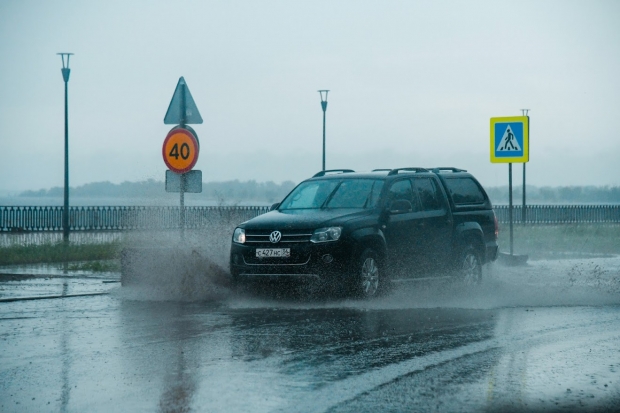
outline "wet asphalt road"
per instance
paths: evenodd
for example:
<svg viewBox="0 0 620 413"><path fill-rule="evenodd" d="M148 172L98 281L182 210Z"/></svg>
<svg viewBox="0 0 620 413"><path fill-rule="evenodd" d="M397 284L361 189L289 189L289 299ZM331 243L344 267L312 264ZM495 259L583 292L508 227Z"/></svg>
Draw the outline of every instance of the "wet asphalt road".
<svg viewBox="0 0 620 413"><path fill-rule="evenodd" d="M154 298L144 290L129 291L111 284L108 295L0 303L0 411L5 412L238 412L247 412L506 411L620 411L620 298L615 290L602 292L601 282L618 280L615 264L603 268L583 263L556 270L546 283L532 281L553 272L553 264L534 266L525 271L498 268L482 290L470 291L445 284L405 283L387 297L372 301L277 298L259 294L234 294L223 289L194 301ZM589 277L593 282L578 282Z"/></svg>

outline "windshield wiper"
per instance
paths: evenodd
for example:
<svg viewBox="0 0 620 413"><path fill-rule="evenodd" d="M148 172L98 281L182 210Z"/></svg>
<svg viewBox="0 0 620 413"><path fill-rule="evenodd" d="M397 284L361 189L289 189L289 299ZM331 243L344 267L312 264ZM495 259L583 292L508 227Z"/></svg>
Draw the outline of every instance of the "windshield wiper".
<svg viewBox="0 0 620 413"><path fill-rule="evenodd" d="M336 185L332 192L331 192L323 203L319 208L320 209L326 209L329 207L327 206L332 199L334 195L340 186L342 185L343 181L340 181L338 185Z"/></svg>

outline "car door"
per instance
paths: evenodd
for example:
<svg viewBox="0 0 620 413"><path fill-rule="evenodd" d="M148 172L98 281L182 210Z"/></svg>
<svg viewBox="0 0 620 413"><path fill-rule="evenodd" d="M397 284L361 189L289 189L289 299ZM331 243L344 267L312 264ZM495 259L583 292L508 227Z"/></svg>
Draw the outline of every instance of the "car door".
<svg viewBox="0 0 620 413"><path fill-rule="evenodd" d="M448 262L451 247L452 233L452 218L446 198L440 191L438 181L431 177L415 177L413 180L414 193L417 193L421 207L418 229L421 240L421 244L419 247L419 258L421 266L428 272L441 268L441 264Z"/></svg>
<svg viewBox="0 0 620 413"><path fill-rule="evenodd" d="M388 268L394 278L408 278L414 275L419 258L418 256L422 240L419 228L420 208L418 197L409 178L393 181L388 189L386 211L387 217L383 229L388 249ZM411 203L411 209L395 211L390 208L397 201L405 200Z"/></svg>

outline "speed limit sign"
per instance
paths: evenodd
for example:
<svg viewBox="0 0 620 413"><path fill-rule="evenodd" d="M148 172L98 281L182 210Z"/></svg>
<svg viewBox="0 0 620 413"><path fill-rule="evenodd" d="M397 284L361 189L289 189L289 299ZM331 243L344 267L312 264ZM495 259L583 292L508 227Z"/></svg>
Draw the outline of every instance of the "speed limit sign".
<svg viewBox="0 0 620 413"><path fill-rule="evenodd" d="M188 172L194 167L197 161L199 153L199 145L196 136L190 130L180 127L171 130L166 137L163 144L162 151L163 158L166 165L170 170L176 173L181 174Z"/></svg>

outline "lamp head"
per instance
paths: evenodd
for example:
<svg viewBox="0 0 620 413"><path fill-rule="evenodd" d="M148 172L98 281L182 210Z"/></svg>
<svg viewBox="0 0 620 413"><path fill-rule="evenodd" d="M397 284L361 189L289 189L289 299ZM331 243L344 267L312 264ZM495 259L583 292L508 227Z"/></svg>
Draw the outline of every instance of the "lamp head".
<svg viewBox="0 0 620 413"><path fill-rule="evenodd" d="M64 83L68 82L70 73L69 62L70 56L74 54L72 53L57 53L57 55L60 55L62 60L62 66L61 70L63 77Z"/></svg>
<svg viewBox="0 0 620 413"><path fill-rule="evenodd" d="M73 55L73 53L68 53L64 52L62 53L57 53L57 55L60 55L62 60L62 68L65 69L69 69L69 60L71 55Z"/></svg>

